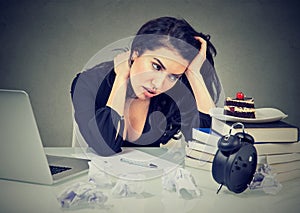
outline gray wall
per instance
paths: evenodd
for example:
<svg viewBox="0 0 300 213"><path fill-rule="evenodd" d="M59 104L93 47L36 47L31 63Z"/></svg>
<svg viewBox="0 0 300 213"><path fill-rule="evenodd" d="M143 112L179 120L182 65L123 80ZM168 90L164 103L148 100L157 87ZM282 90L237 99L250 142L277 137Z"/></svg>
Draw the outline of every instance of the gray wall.
<svg viewBox="0 0 300 213"><path fill-rule="evenodd" d="M0 88L17 89L22 89L27 91L31 97L32 103L43 141L44 146L71 146L72 125L71 104L69 94L70 83L77 72L81 70L88 60L101 49L107 45L120 39L133 35L143 23L153 18L168 15L185 18L198 30L211 34L213 42L217 48L216 66L223 84L226 95L231 96L241 89L248 95L255 97L257 107L277 107L289 115L287 121L300 127L300 115L299 111L300 95L298 83L300 81L298 64L300 47L299 14L300 9L299 1L279 0L226 0L207 0L133 1L111 0L93 1L89 0L33 1L6 1L0 0Z"/></svg>

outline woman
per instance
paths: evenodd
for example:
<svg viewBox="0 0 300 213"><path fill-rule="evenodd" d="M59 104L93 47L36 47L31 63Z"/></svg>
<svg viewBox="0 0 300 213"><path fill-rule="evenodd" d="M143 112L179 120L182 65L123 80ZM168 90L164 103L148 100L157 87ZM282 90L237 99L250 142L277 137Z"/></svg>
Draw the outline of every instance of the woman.
<svg viewBox="0 0 300 213"><path fill-rule="evenodd" d="M210 37L201 33L196 32L186 21L170 17L162 17L150 21L144 24L137 33L132 42L130 51L117 55L113 61L102 63L76 76L72 84L71 94L75 111L75 118L81 133L88 145L94 149L99 155L106 156L121 152L121 146L159 146L166 143L181 130L187 140L191 139L192 128L199 127L209 127L211 119L208 113L209 109L214 107L220 93L220 84L213 67L214 63L213 56L217 54L214 46L209 42Z"/></svg>

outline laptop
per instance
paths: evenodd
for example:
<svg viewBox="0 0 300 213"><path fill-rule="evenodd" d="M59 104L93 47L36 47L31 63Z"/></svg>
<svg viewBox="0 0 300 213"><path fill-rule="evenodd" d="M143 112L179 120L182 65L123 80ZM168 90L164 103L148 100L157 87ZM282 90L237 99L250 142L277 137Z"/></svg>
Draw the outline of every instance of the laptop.
<svg viewBox="0 0 300 213"><path fill-rule="evenodd" d="M89 168L88 159L80 159L73 157L50 156L45 154L42 142L32 108L28 94L24 91L18 90L6 90L0 89L0 178L4 179L21 181L42 184L50 185L87 172Z"/></svg>

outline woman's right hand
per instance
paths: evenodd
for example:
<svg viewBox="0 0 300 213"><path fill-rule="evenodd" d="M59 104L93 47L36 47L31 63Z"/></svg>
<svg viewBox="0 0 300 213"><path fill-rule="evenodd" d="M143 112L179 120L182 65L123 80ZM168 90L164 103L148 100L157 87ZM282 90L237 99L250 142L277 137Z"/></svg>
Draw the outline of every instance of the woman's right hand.
<svg viewBox="0 0 300 213"><path fill-rule="evenodd" d="M130 53L129 52L124 52L115 56L114 61L114 70L116 74L116 77L114 81L113 86L110 93L109 98L106 104L109 107L115 110L120 116L124 116L124 111L126 98L127 86L128 81L129 77L130 69L128 61Z"/></svg>
<svg viewBox="0 0 300 213"><path fill-rule="evenodd" d="M129 77L130 73L130 69L128 59L129 61L130 52L128 51L121 53L116 56L115 55L114 62L114 69L117 76L117 77L124 78L122 79L127 80Z"/></svg>

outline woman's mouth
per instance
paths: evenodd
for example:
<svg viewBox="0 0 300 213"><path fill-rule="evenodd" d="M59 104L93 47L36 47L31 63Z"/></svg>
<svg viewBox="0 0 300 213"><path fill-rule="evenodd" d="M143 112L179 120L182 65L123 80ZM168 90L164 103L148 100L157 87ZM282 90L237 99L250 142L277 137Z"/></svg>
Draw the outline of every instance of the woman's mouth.
<svg viewBox="0 0 300 213"><path fill-rule="evenodd" d="M147 97L151 98L157 94L158 93L154 90L143 86L144 91L144 95Z"/></svg>

